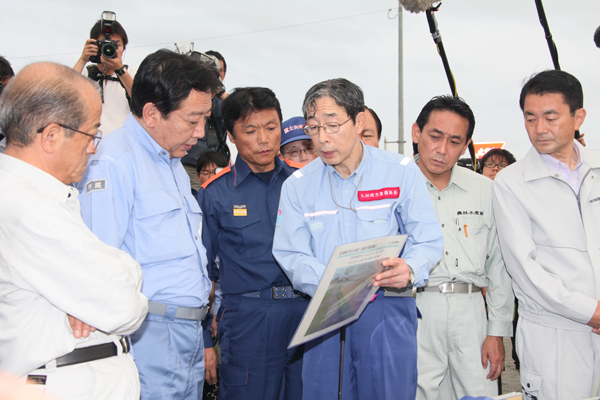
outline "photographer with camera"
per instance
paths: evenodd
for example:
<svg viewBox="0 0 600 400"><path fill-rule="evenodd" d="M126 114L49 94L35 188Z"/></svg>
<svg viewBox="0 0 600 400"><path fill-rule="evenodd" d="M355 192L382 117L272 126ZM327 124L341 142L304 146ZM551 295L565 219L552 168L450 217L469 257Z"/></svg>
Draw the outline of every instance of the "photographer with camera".
<svg viewBox="0 0 600 400"><path fill-rule="evenodd" d="M133 77L128 66L123 64L122 57L128 42L127 34L121 24L116 21L116 13L108 11L104 11L101 19L97 21L90 31L90 39L86 40L82 54L73 69L87 76L98 83L101 90L102 104L103 102L101 124L104 132L109 133L122 126L130 111L130 100ZM88 62L96 63L87 67L87 71L83 72L84 67Z"/></svg>

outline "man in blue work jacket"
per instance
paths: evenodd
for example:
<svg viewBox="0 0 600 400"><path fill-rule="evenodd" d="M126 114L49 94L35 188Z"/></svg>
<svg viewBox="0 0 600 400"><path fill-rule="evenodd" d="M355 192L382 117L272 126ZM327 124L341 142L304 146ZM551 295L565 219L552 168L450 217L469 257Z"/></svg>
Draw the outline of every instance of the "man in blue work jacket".
<svg viewBox="0 0 600 400"><path fill-rule="evenodd" d="M218 256L220 265L219 274L223 297L218 316L218 337L221 348L220 386L219 393L220 399L294 400L302 398L302 348L286 349L309 302L304 295L294 291L289 280L272 255L273 239L282 184L296 170L278 157L280 144L282 115L279 102L273 92L266 88L250 87L237 89L223 102L223 114L230 141L236 145L238 154L235 165L226 168L204 184L198 193L198 199L205 216L205 232L209 233L210 240L206 241L210 263Z"/></svg>
<svg viewBox="0 0 600 400"><path fill-rule="evenodd" d="M412 159L364 145L359 140L365 121L363 92L358 86L344 79L334 79L314 85L305 96L303 112L307 122L306 131L311 136L320 158L295 173L283 186L273 248L275 257L290 278L294 288L313 296L332 253L336 246L388 235L406 233L408 238L400 257L383 261L388 270L373 277L372 284L382 288L358 320L347 326L342 395L344 399L415 399L417 383L417 310L410 286L422 286L427 282L430 270L442 257L443 237L420 171ZM337 396L340 355L339 330L307 343L305 347L303 372L304 390L304 399L331 399Z"/></svg>
<svg viewBox="0 0 600 400"><path fill-rule="evenodd" d="M141 380L141 399L197 399L201 397L204 378L204 352L201 321L205 316L211 284L206 269L206 251L202 243L202 217L200 208L191 193L190 182L180 160L204 133L204 126L211 109L211 96L221 88L216 71L186 56L160 49L143 60L134 80L132 92L132 111L121 128L102 141L95 156L90 157L89 167L79 185L82 216L89 228L103 241L128 253L141 264L144 277L142 291L149 299L149 313L139 330L131 336L135 357Z"/></svg>

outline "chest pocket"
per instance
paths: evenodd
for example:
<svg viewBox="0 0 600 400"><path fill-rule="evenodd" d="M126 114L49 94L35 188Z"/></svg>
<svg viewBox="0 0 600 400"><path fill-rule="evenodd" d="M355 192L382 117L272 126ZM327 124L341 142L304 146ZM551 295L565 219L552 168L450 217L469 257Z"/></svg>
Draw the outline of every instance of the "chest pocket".
<svg viewBox="0 0 600 400"><path fill-rule="evenodd" d="M133 214L135 218L133 229L135 237L135 259L142 264L148 264L192 256L196 249L190 234L184 207L178 193L171 193L163 191L155 191L142 194L135 199L133 210ZM197 210L199 215L200 211L198 206ZM190 207L189 203L186 207Z"/></svg>
<svg viewBox="0 0 600 400"><path fill-rule="evenodd" d="M381 236L398 234L398 227L396 219L391 217L391 213L392 207L390 206L383 208L372 209L362 208L357 209L358 223L359 223L357 235L358 240L365 240Z"/></svg>
<svg viewBox="0 0 600 400"><path fill-rule="evenodd" d="M462 268L467 269L467 264L460 259L467 258L475 274L482 275L485 271L485 264L487 253L487 243L490 230L490 225L485 218L474 216L464 216L458 218L457 234L460 247L462 251L459 255L459 262Z"/></svg>
<svg viewBox="0 0 600 400"><path fill-rule="evenodd" d="M248 258L256 258L272 251L272 246L265 246L266 242L272 244L273 231L264 232L265 227L260 227L261 218L258 214L250 212L248 216L234 216L230 214L223 215L221 223L223 229L219 239L223 241L225 247L221 247L226 251L232 250L234 251L227 255Z"/></svg>
<svg viewBox="0 0 600 400"><path fill-rule="evenodd" d="M314 254L319 254L319 250L317 246L328 242L327 238L331 241L337 242L339 239L339 217L337 213L335 214L325 214L313 217L305 217L305 224L311 235L311 241L310 246Z"/></svg>

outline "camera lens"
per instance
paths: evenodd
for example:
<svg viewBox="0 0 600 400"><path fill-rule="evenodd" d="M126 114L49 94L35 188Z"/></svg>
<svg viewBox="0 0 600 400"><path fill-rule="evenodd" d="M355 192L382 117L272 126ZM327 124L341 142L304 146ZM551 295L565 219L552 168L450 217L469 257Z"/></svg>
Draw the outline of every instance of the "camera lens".
<svg viewBox="0 0 600 400"><path fill-rule="evenodd" d="M115 58L116 56L117 47L112 43L108 42L108 43L103 44L101 48L101 54L106 58Z"/></svg>

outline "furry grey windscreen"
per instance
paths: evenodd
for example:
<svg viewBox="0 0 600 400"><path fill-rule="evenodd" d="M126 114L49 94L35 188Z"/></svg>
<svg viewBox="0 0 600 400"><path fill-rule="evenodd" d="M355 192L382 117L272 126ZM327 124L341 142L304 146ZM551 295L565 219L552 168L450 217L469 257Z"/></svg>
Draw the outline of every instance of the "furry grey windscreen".
<svg viewBox="0 0 600 400"><path fill-rule="evenodd" d="M399 0L399 2L404 8L406 10L412 13L418 13L426 10L430 8L434 3L439 2L439 0Z"/></svg>

